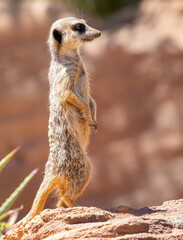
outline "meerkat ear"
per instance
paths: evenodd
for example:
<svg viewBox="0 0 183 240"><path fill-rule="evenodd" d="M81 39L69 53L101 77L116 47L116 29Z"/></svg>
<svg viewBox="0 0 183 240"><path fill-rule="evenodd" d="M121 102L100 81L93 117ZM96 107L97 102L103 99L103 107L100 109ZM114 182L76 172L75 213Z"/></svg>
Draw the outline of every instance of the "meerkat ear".
<svg viewBox="0 0 183 240"><path fill-rule="evenodd" d="M60 44L62 40L62 35L61 31L59 31L56 29L53 30L53 35L54 39L58 41Z"/></svg>

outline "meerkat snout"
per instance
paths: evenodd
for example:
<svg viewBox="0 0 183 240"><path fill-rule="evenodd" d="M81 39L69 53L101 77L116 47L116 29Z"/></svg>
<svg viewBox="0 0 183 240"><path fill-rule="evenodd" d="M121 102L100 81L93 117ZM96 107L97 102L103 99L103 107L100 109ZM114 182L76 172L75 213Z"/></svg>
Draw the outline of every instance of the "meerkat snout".
<svg viewBox="0 0 183 240"><path fill-rule="evenodd" d="M88 29L85 35L83 36L82 41L85 42L89 42L95 39L96 38L100 37L101 36L101 32L93 28L89 27L88 28Z"/></svg>
<svg viewBox="0 0 183 240"><path fill-rule="evenodd" d="M99 30L93 28L86 24L85 20L72 17L67 17L69 18L64 18L60 19L53 23L52 28L51 26L50 34L48 42L50 47L50 52L55 55L58 51L60 56L61 52L61 51L65 51L73 49L73 50L78 48L88 42L90 42L99 37L100 37L101 33Z"/></svg>
<svg viewBox="0 0 183 240"><path fill-rule="evenodd" d="M96 34L97 37L100 37L101 36L101 32L99 30Z"/></svg>

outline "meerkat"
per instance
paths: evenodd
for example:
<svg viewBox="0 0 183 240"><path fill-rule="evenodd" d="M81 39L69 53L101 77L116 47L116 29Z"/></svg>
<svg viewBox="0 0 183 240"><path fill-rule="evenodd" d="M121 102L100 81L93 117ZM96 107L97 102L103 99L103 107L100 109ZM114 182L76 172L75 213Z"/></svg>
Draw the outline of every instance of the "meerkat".
<svg viewBox="0 0 183 240"><path fill-rule="evenodd" d="M101 35L100 31L88 26L84 20L71 17L56 20L51 27L48 41L51 57L51 62L48 77L49 75L50 95L49 93L50 111L48 132L50 152L45 168L45 175L34 201L31 210L25 218L24 222L30 221L34 216L39 215L44 207L47 198L51 191L56 188L58 189L58 200L57 207L65 206L68 207L73 207L77 198L82 194L88 183L91 176L91 164L86 149L88 142L90 132L90 128L97 129L96 112L96 103L90 95L90 88L84 65L79 52L81 46L97 38Z"/></svg>
<svg viewBox="0 0 183 240"><path fill-rule="evenodd" d="M85 69L81 58L79 52L80 47L100 36L101 32L88 26L84 20L71 17L58 20L51 27L48 43L51 55L51 62L49 72L50 96L49 94L50 108L49 126L48 134L49 138L50 154L45 169L45 176L36 196L31 210L29 214L29 220L41 212L49 193L57 186L59 194L57 207L65 206L70 207L75 206L75 201L82 193L88 184L91 174L91 165L86 150L91 127L97 129L96 114L96 103L90 95L90 90L89 81L86 75Z"/></svg>

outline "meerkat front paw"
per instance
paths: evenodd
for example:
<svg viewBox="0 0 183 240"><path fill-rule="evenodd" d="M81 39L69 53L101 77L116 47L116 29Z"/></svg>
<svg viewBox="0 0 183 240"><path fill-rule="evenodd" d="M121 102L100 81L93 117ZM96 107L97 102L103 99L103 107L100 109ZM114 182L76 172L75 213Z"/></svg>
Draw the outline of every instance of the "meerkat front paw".
<svg viewBox="0 0 183 240"><path fill-rule="evenodd" d="M98 128L98 124L95 118L94 120L92 117L92 121L93 125L92 126L95 130L96 133Z"/></svg>
<svg viewBox="0 0 183 240"><path fill-rule="evenodd" d="M95 130L96 133L98 128L98 123L96 122L95 121L93 126Z"/></svg>
<svg viewBox="0 0 183 240"><path fill-rule="evenodd" d="M97 122L91 121L89 121L88 124L90 127L95 129L96 132L98 127L98 126Z"/></svg>

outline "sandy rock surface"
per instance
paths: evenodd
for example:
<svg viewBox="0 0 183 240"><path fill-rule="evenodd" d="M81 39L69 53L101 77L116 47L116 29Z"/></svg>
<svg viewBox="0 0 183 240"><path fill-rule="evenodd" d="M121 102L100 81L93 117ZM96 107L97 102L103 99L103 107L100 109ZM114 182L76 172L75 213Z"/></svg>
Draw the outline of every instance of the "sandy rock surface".
<svg viewBox="0 0 183 240"><path fill-rule="evenodd" d="M73 239L105 239L109 238L116 239L147 239L151 240L160 239L183 239L183 199L179 200L176 200L164 202L161 206L147 207L136 209L124 206L105 210L93 207L79 207L66 209L62 208L52 210L48 209L43 211L40 216L36 216L33 220L25 225L25 228L21 228L9 231L6 235L4 239L11 240L19 239L24 240L36 240L41 239L50 240Z"/></svg>

